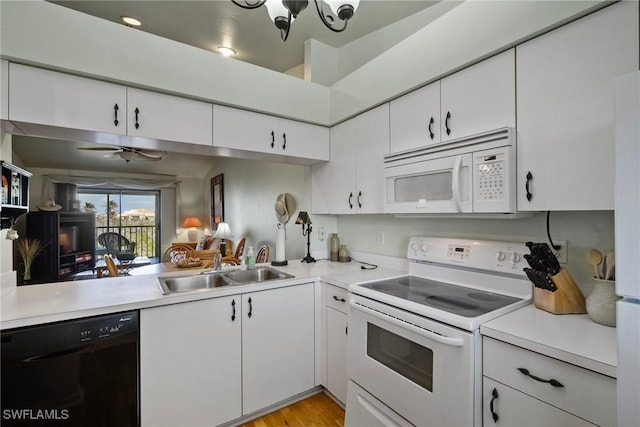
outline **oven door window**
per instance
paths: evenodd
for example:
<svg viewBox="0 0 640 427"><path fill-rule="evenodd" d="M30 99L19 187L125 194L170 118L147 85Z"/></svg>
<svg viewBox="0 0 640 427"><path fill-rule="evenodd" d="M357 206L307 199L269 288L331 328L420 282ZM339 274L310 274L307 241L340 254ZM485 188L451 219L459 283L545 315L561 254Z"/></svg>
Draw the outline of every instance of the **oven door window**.
<svg viewBox="0 0 640 427"><path fill-rule="evenodd" d="M374 324L367 322L367 355L390 369L423 388L431 392L433 391L433 351L430 349L405 338L388 331Z"/></svg>

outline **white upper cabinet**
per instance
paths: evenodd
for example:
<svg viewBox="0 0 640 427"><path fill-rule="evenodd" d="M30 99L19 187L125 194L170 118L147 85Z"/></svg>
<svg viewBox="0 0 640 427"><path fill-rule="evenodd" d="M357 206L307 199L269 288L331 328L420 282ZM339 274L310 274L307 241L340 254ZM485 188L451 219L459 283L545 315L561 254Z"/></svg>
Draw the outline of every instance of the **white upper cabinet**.
<svg viewBox="0 0 640 427"><path fill-rule="evenodd" d="M517 47L517 74L518 146L517 159L518 181L518 211L558 210L614 210L614 107L613 78L638 70L639 62L638 29L638 2L620 2L523 44Z"/></svg>
<svg viewBox="0 0 640 427"><path fill-rule="evenodd" d="M324 127L275 117L270 115L222 106L214 105L214 146L257 153L275 154L285 156L323 161L329 160L329 129Z"/></svg>
<svg viewBox="0 0 640 427"><path fill-rule="evenodd" d="M440 80L394 100L390 102L390 152L395 153L427 146L441 141L440 129Z"/></svg>
<svg viewBox="0 0 640 427"><path fill-rule="evenodd" d="M515 79L515 49L511 49L447 77L441 80L441 140L445 141L504 127L515 127L516 122L515 105L516 90Z"/></svg>
<svg viewBox="0 0 640 427"><path fill-rule="evenodd" d="M301 158L314 159L324 161L328 161L330 157L329 138L329 128L286 119L278 119L279 152L283 155Z"/></svg>
<svg viewBox="0 0 640 427"><path fill-rule="evenodd" d="M104 82L12 63L9 66L9 120L58 127L125 135L127 127L126 118L126 106L127 94L124 86Z"/></svg>
<svg viewBox="0 0 640 427"><path fill-rule="evenodd" d="M382 213L384 209L384 155L389 153L389 104L387 103L331 128L331 160L328 164L316 165L312 168L312 213L346 214L353 213Z"/></svg>
<svg viewBox="0 0 640 427"><path fill-rule="evenodd" d="M128 88L127 129L128 135L133 136L210 146L213 146L213 119L212 104L174 96L138 89Z"/></svg>
<svg viewBox="0 0 640 427"><path fill-rule="evenodd" d="M4 60L0 60L0 120L7 120L8 118L8 68L8 61Z"/></svg>

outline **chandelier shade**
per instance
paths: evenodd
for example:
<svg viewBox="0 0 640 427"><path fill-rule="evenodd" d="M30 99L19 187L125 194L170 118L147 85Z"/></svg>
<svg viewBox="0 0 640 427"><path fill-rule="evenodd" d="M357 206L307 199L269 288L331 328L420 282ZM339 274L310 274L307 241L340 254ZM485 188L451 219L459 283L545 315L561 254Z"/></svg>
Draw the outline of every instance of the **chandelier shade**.
<svg viewBox="0 0 640 427"><path fill-rule="evenodd" d="M298 14L308 7L308 0L231 0L234 4L246 9L255 9L265 4L271 20L280 32L282 41L287 41L291 26ZM359 4L360 0L314 0L317 12L321 20L327 28L335 32L341 32L345 30L348 22L353 16ZM325 2L331 13L327 13L323 8ZM339 26L334 25L337 21L341 21L343 25Z"/></svg>

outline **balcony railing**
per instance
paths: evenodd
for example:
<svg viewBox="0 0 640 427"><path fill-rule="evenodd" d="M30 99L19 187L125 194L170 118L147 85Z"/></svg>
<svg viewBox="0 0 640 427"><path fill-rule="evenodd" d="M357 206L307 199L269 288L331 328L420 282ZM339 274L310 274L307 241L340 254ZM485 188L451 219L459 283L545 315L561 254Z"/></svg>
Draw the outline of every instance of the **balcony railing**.
<svg viewBox="0 0 640 427"><path fill-rule="evenodd" d="M95 233L96 256L101 257L106 253L106 249L98 243L98 236L105 232L114 232L120 234L132 242L136 242L135 251L138 256L143 256L151 258L158 257L157 248L157 225L124 225L122 226L96 226Z"/></svg>

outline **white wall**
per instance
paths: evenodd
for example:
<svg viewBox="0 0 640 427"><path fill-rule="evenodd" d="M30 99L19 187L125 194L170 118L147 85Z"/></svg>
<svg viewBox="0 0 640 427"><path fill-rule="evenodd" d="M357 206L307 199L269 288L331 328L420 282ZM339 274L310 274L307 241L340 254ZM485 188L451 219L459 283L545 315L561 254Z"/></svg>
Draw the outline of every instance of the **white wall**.
<svg viewBox="0 0 640 427"><path fill-rule="evenodd" d="M291 218L286 227L287 235L285 255L287 259L301 259L306 253L306 237L302 236L301 226L294 223L299 211L310 211L310 167L248 160L228 159L215 159L213 166L207 175L205 182L209 182L210 178L223 173L224 181L225 222L229 223L233 236L234 243L243 237L247 238L246 249L250 245L257 247L265 243L271 247L271 261L275 256L275 240L277 223L274 207L277 197L281 193L290 193L296 201L295 211L290 212ZM325 227L327 234L336 231L338 225L334 216L311 216L313 230L312 249L326 249L328 244L326 240L322 242L317 240L317 227ZM210 204L210 192L208 187L204 195L208 207Z"/></svg>
<svg viewBox="0 0 640 427"><path fill-rule="evenodd" d="M409 236L415 235L445 237L473 238L490 240L547 242L546 227L546 213L538 213L532 217L519 219L419 219L396 218L391 215L346 215L338 217L338 231L342 243L347 245L352 250L405 258ZM591 287L592 268L586 263L586 252L589 247L598 248L604 253L614 249L614 211L566 212L551 212L550 225L552 239L568 241L568 262L567 267L576 281L588 293ZM385 244L381 245L377 243L377 231L384 231Z"/></svg>

